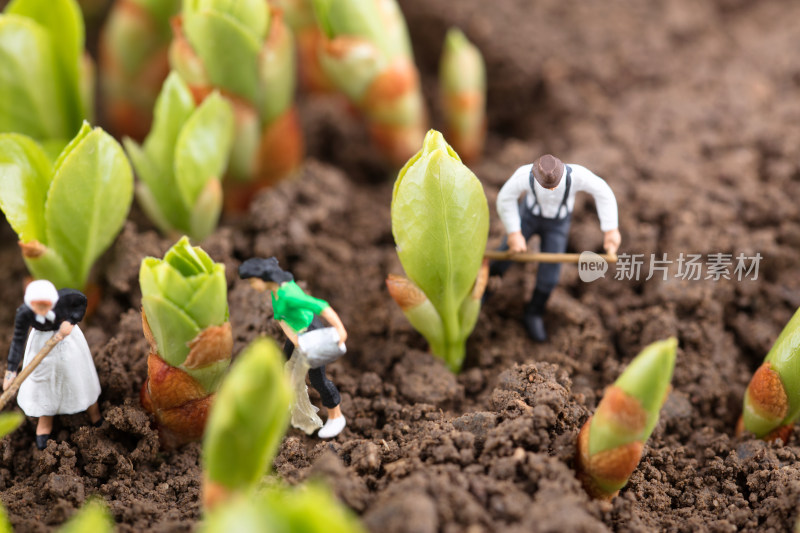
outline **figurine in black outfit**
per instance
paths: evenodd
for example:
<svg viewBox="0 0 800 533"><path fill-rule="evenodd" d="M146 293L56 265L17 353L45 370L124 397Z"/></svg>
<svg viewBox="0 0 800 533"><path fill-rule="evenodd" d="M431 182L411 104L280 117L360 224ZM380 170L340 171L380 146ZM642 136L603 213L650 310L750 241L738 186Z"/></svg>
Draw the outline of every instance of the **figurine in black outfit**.
<svg viewBox="0 0 800 533"><path fill-rule="evenodd" d="M72 414L87 410L93 424L97 426L103 423L97 401L101 391L98 377L90 351L83 334L77 324L85 314L87 302L86 296L77 290L65 289L58 291L50 281L38 280L29 284L25 293L24 304L17 309L14 333L8 357L8 367L3 383L3 391L10 386L17 374L21 360L24 366L28 365L50 338L55 335L62 338L20 386L17 400L25 415L39 418L36 433L36 444L39 449L44 449L52 431L53 416L59 414Z"/></svg>

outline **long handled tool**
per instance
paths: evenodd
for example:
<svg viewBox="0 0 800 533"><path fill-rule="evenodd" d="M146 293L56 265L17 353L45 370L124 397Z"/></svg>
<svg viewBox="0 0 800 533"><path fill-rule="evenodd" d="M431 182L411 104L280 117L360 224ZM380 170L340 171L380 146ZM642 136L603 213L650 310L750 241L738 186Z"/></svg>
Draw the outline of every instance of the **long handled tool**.
<svg viewBox="0 0 800 533"><path fill-rule="evenodd" d="M534 253L530 252L514 253L507 251L486 251L484 257L491 260L499 260L521 262L560 263L579 263L582 254L574 253L548 253L540 252ZM592 257L598 257L610 263L617 263L617 254L597 254Z"/></svg>
<svg viewBox="0 0 800 533"><path fill-rule="evenodd" d="M6 391L0 397L0 410L2 410L18 390L21 384L35 369L50 352L63 338L57 331L46 343L30 363L24 367Z"/></svg>

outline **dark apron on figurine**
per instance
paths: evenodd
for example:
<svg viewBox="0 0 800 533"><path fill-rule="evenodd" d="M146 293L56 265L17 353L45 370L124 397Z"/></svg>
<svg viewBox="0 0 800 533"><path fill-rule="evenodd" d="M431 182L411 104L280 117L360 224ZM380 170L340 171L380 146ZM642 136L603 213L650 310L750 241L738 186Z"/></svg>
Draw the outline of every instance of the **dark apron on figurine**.
<svg viewBox="0 0 800 533"><path fill-rule="evenodd" d="M571 168L566 164L566 180L564 196L554 218L545 217L541 215L541 207L536 196L535 179L532 168L530 175L530 185L534 198L534 204L528 209L524 197L519 204L519 208L521 223L521 232L527 243L533 235L539 235L541 240L540 248L542 253L562 253L566 251L571 218L571 214L567 204L571 187ZM561 267L561 263L542 263L538 264L536 291L549 294L557 284L559 280ZM499 261L491 263L491 275L502 275L511 265L512 261ZM498 250L503 251L508 249L506 237ZM564 217L558 218L563 212L567 213ZM538 209L539 214L534 212Z"/></svg>

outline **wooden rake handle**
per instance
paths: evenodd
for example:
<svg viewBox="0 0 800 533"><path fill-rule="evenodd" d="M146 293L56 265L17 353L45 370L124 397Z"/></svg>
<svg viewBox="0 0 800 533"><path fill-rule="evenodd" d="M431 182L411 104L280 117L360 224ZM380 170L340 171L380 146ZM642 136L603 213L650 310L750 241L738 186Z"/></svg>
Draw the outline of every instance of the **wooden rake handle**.
<svg viewBox="0 0 800 533"><path fill-rule="evenodd" d="M514 253L507 251L486 251L484 257L491 260L500 260L520 262L559 263L578 263L581 255L577 253L546 253L540 252L534 253L530 252ZM596 254L609 263L617 263L617 254Z"/></svg>
<svg viewBox="0 0 800 533"><path fill-rule="evenodd" d="M46 343L39 352L29 364L25 366L8 388L0 397L0 410L2 410L18 390L22 382L27 378L58 343L64 338L57 331Z"/></svg>

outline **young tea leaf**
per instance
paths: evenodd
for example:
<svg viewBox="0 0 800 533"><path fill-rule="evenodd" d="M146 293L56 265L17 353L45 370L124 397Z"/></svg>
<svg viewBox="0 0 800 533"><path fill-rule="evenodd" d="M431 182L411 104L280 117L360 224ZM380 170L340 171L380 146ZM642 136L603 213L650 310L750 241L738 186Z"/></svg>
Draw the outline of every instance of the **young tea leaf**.
<svg viewBox="0 0 800 533"><path fill-rule="evenodd" d="M81 76L80 69L81 56L83 52L85 31L80 6L73 0L14 0L8 6L6 13L27 17L41 25L50 34L50 40L57 66L58 80L46 80L45 82L56 86L64 102L65 119L68 126L73 132L80 127L81 122L90 110L84 109L79 89Z"/></svg>
<svg viewBox="0 0 800 533"><path fill-rule="evenodd" d="M189 209L194 206L209 179L220 179L226 166L233 139L234 124L232 108L228 102L216 92L205 100L190 117L181 131L175 147L175 174L177 186L184 204Z"/></svg>
<svg viewBox="0 0 800 533"><path fill-rule="evenodd" d="M15 15L0 15L0 132L18 132L40 140L56 138L65 141L72 133L66 119L67 113L59 93L56 58L54 56L51 38L47 31L31 19Z"/></svg>
<svg viewBox="0 0 800 533"><path fill-rule="evenodd" d="M48 245L56 249L69 267L78 284L82 287L94 262L110 245L125 221L132 201L133 187L132 171L121 147L112 137L99 128L85 134L85 128L78 141L70 144L59 158L45 207L45 219Z"/></svg>
<svg viewBox="0 0 800 533"><path fill-rule="evenodd" d="M227 90L250 101L256 100L258 83L256 66L261 45L261 41L243 25L225 14L214 11L200 11L184 18L184 30L188 40L204 64L213 85ZM267 8L265 2L263 8Z"/></svg>
<svg viewBox="0 0 800 533"><path fill-rule="evenodd" d="M45 202L52 172L50 163L41 148L31 139L25 136L16 134L0 134L0 207L14 230L22 242L36 241L46 242L45 224L43 207Z"/></svg>

